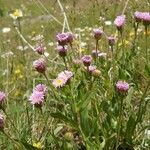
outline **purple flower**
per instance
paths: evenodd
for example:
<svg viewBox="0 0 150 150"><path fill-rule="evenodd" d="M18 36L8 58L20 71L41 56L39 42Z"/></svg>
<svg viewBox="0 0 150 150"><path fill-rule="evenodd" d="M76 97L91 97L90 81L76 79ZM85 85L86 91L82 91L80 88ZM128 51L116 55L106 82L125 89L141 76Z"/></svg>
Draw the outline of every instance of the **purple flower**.
<svg viewBox="0 0 150 150"><path fill-rule="evenodd" d="M59 45L58 47L57 45L57 49L58 53L61 57L65 57L67 54L67 48L68 47L64 46Z"/></svg>
<svg viewBox="0 0 150 150"><path fill-rule="evenodd" d="M45 49L44 48L42 44L40 44L36 46L35 49L36 52L41 55L44 54Z"/></svg>
<svg viewBox="0 0 150 150"><path fill-rule="evenodd" d="M97 67L95 66L91 66L93 65L89 66L87 72L88 70L90 74L91 73L96 70Z"/></svg>
<svg viewBox="0 0 150 150"><path fill-rule="evenodd" d="M136 11L134 14L134 17L137 22L141 22L143 19L143 13L141 12Z"/></svg>
<svg viewBox="0 0 150 150"><path fill-rule="evenodd" d="M6 94L4 92L0 91L0 104L4 102L6 99Z"/></svg>
<svg viewBox="0 0 150 150"><path fill-rule="evenodd" d="M63 78L67 80L67 81L70 80L71 77L73 77L73 73L71 71L65 70L66 71L62 71L62 72L58 74L58 78Z"/></svg>
<svg viewBox="0 0 150 150"><path fill-rule="evenodd" d="M35 86L37 87L34 88L34 91L41 92L43 92L44 96L45 94L45 97L48 91L47 86L43 84L39 84Z"/></svg>
<svg viewBox="0 0 150 150"><path fill-rule="evenodd" d="M46 70L46 64L45 60L41 58L42 59L35 60L33 63L33 67L40 73L44 73Z"/></svg>
<svg viewBox="0 0 150 150"><path fill-rule="evenodd" d="M86 55L81 58L81 59L84 65L86 66L90 66L92 59L91 55Z"/></svg>
<svg viewBox="0 0 150 150"><path fill-rule="evenodd" d="M127 82L123 81L119 81L116 83L116 87L118 91L122 93L126 93L129 89L129 84Z"/></svg>
<svg viewBox="0 0 150 150"><path fill-rule="evenodd" d="M57 42L60 43L58 44L62 46L67 45L68 41L68 34L66 33L58 33L56 36Z"/></svg>
<svg viewBox="0 0 150 150"><path fill-rule="evenodd" d="M4 116L0 114L0 130L2 131L4 128Z"/></svg>
<svg viewBox="0 0 150 150"><path fill-rule="evenodd" d="M101 37L103 33L103 31L99 29L93 29L94 37L96 40L99 40Z"/></svg>
<svg viewBox="0 0 150 150"><path fill-rule="evenodd" d="M41 107L44 101L44 96L45 96L43 92L35 91L34 90L29 99L29 100L31 103L32 104L36 106L37 107Z"/></svg>
<svg viewBox="0 0 150 150"><path fill-rule="evenodd" d="M110 36L106 39L108 39L108 42L109 46L113 46L115 43L115 38L116 37Z"/></svg>
<svg viewBox="0 0 150 150"><path fill-rule="evenodd" d="M125 15L119 15L121 16L117 16L114 22L114 23L119 31L120 30L121 30L125 23Z"/></svg>
<svg viewBox="0 0 150 150"><path fill-rule="evenodd" d="M72 36L74 35L70 32L65 33L69 36L68 37L67 42L71 44L72 44L74 36Z"/></svg>
<svg viewBox="0 0 150 150"><path fill-rule="evenodd" d="M143 23L145 26L150 25L150 12L143 12L143 18L142 16L143 22Z"/></svg>

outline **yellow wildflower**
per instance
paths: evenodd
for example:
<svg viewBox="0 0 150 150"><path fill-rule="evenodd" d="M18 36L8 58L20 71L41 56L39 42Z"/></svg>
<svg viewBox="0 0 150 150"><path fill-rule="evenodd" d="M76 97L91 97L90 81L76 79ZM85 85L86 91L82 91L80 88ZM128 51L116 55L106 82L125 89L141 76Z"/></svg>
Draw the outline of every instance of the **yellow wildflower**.
<svg viewBox="0 0 150 150"><path fill-rule="evenodd" d="M42 142L36 142L38 143L33 143L33 145L35 148L42 149L43 147L41 143Z"/></svg>

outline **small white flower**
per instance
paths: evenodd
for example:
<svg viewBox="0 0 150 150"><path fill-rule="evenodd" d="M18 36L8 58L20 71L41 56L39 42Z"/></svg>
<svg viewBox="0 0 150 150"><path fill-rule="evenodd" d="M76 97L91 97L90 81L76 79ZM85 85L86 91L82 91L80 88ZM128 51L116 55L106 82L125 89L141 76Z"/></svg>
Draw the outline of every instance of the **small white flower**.
<svg viewBox="0 0 150 150"><path fill-rule="evenodd" d="M47 58L49 55L49 53L48 52L44 52L44 54Z"/></svg>
<svg viewBox="0 0 150 150"><path fill-rule="evenodd" d="M4 27L2 30L3 33L7 33L11 31L11 28L8 27Z"/></svg>
<svg viewBox="0 0 150 150"><path fill-rule="evenodd" d="M108 25L112 25L112 22L108 20L109 21L105 21L105 25L110 26Z"/></svg>
<svg viewBox="0 0 150 150"><path fill-rule="evenodd" d="M54 46L54 42L49 42L48 45L50 46Z"/></svg>

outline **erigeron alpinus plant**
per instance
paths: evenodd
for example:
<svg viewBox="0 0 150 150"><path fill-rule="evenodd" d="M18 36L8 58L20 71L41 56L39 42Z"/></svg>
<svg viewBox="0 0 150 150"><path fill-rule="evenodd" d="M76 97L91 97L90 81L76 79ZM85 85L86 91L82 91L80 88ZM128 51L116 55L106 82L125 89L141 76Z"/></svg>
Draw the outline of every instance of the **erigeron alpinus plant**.
<svg viewBox="0 0 150 150"><path fill-rule="evenodd" d="M44 50L41 43L34 49L39 55L41 57L33 62L33 67L40 75L40 77L46 79L46 85L42 84L38 84L31 92L28 98L27 117L28 123L25 127L27 128L14 132L15 137L8 134L8 132L5 127L5 122L7 122L9 118L5 110L7 110L5 103L6 96L4 92L0 92L0 106L6 118L0 115L0 130L5 136L9 137L11 141L19 145L19 147L29 149L36 149L34 141L43 143L43 149L60 149L65 150L69 149L106 150L133 150L142 143L142 132L150 126L144 126L143 120L147 110L147 106L149 102L150 80L150 72L148 48L148 42L147 30L149 26L149 19L150 15L147 13L141 13L142 17L137 16L137 11L135 14L135 20L136 28L143 23L145 28L145 53L144 60L145 70L147 72L146 81L146 86L144 86L137 84L135 79L136 73L133 67L135 61L129 58L134 57L132 51L126 52L126 47L124 43L124 30L126 27L125 20L128 18L123 15L117 17L114 22L117 28L118 36L107 36L105 32L98 28L92 30L93 40L95 44L94 51L85 52L80 55L74 41L76 40L74 34L69 31L56 34L56 39L58 43L55 51L58 56L58 61L62 64L61 68L58 64L57 70L51 73L48 68L50 62L44 55ZM102 37L105 37L110 47L110 51L107 51L107 55L103 57L102 52L98 52ZM17 128L11 119L10 121L12 127ZM116 45L121 41L122 44L120 48ZM138 100L138 105L136 106L134 100ZM135 31L135 39L137 36L137 28ZM22 132L26 132L25 136ZM137 41L133 39L135 43Z"/></svg>

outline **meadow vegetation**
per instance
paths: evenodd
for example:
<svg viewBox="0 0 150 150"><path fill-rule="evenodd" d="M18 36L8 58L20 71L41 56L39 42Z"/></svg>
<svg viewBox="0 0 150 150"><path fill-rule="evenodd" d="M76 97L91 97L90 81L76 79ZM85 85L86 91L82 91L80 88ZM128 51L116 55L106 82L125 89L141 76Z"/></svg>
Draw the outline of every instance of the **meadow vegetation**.
<svg viewBox="0 0 150 150"><path fill-rule="evenodd" d="M150 0L15 0L0 0L0 149L4 150L62 150L150 150L150 43Z"/></svg>

